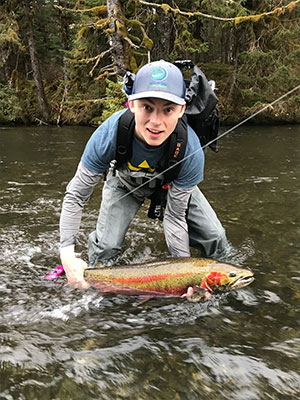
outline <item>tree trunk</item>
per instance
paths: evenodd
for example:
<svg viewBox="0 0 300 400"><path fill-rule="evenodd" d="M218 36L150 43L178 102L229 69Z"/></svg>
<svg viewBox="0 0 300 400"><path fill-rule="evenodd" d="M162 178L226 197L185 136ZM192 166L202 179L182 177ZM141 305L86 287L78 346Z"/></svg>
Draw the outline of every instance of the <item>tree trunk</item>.
<svg viewBox="0 0 300 400"><path fill-rule="evenodd" d="M126 51L125 52L126 47L120 31L122 28L125 33L125 26L124 17L122 11L121 4L120 0L107 0L107 9L108 17L111 21L109 26L111 31L111 47L112 59L113 63L116 68L116 73L122 75L124 74L127 68Z"/></svg>
<svg viewBox="0 0 300 400"><path fill-rule="evenodd" d="M33 26L30 15L30 6L31 0L23 0L22 2L24 9L25 13L26 31L26 36L28 43L30 57L34 80L37 91L38 102L40 110L42 116L46 121L49 120L49 113L47 100L45 94L39 60L36 49L34 34Z"/></svg>
<svg viewBox="0 0 300 400"><path fill-rule="evenodd" d="M4 73L8 86L10 87L10 72L8 64L8 61L10 53L9 45L6 46L1 49L1 59L3 67Z"/></svg>
<svg viewBox="0 0 300 400"><path fill-rule="evenodd" d="M64 90L60 105L59 112L56 120L56 124L60 126L62 116L64 103L70 89L70 79L68 71L69 69L69 64L65 55L63 58L63 66L64 86ZM63 48L66 52L70 50L69 27L71 23L71 19L69 19L60 9L58 12L60 24L60 28ZM63 7L67 7L67 3L62 0L58 4Z"/></svg>
<svg viewBox="0 0 300 400"><path fill-rule="evenodd" d="M151 52L151 57L152 61L163 59L168 59L169 54L173 51L174 47L174 43L176 38L174 19L173 15L169 13L167 15L163 9L158 8L154 11L157 13L158 17L155 24L151 23L152 26L148 28L151 32L151 37L154 38L154 45ZM164 3L168 4L171 3L167 0L161 0L157 3Z"/></svg>

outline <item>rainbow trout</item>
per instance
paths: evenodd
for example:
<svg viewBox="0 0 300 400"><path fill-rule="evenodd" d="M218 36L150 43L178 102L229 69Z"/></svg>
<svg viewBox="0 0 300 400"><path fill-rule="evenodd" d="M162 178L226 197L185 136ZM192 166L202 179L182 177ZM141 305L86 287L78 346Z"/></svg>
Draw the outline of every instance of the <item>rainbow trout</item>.
<svg viewBox="0 0 300 400"><path fill-rule="evenodd" d="M116 293L132 295L173 296L181 296L185 294L190 286L195 290L205 290L211 293L228 291L237 289L248 285L254 280L253 273L248 270L240 268L232 264L204 258L170 258L163 260L157 260L145 263L125 266L105 267L94 268L85 270L85 277L86 281L104 293Z"/></svg>

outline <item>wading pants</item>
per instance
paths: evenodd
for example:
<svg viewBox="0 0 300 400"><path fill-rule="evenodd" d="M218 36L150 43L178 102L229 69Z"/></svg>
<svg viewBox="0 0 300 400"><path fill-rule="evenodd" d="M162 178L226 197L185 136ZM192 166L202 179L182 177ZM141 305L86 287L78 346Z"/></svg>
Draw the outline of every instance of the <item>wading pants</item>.
<svg viewBox="0 0 300 400"><path fill-rule="evenodd" d="M128 193L128 189L121 183L117 176L113 176L109 174L103 188L102 199L99 215L95 231L90 234L88 244L89 267L93 267L97 263L105 263L118 255L122 248L125 239L125 235L131 222L142 204L144 199L134 197L132 194L125 197L122 197ZM214 258L224 258L230 249L226 238L225 231L216 215L214 211L197 186L191 195L187 214L187 218L190 246L200 250L202 256Z"/></svg>

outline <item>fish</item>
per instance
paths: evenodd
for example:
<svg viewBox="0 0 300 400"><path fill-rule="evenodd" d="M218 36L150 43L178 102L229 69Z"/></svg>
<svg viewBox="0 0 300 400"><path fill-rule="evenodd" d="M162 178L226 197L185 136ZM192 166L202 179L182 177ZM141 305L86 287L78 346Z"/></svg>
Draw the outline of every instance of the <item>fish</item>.
<svg viewBox="0 0 300 400"><path fill-rule="evenodd" d="M193 292L202 292L215 293L231 291L244 287L252 283L254 279L254 275L251 271L226 262L203 258L167 258L163 260L156 260L150 261L144 263L120 266L104 267L100 264L93 268L89 268L85 270L84 275L85 280L92 286L99 289L102 293L112 293L132 295L150 295L154 297L162 296L160 297L177 296L184 297L188 292L189 288L193 288Z"/></svg>

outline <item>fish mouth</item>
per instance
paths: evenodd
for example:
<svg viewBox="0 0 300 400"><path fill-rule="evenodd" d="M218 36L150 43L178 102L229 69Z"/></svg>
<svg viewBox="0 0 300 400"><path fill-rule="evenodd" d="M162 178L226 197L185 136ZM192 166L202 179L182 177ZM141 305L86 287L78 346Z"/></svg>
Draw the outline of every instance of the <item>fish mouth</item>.
<svg viewBox="0 0 300 400"><path fill-rule="evenodd" d="M252 275L246 275L248 276L243 276L239 278L234 282L230 285L230 289L235 289L237 288L246 286L250 284L254 281L254 276Z"/></svg>

